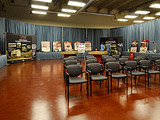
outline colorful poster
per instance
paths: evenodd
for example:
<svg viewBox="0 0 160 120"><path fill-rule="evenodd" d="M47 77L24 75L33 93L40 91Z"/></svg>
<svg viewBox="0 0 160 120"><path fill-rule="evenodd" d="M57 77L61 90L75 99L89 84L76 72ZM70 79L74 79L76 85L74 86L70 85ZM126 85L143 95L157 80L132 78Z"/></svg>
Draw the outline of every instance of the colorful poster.
<svg viewBox="0 0 160 120"><path fill-rule="evenodd" d="M148 46L149 40L141 40L140 53L146 53L148 49Z"/></svg>
<svg viewBox="0 0 160 120"><path fill-rule="evenodd" d="M82 42L80 41L74 41L74 50L78 50L79 44L80 43Z"/></svg>
<svg viewBox="0 0 160 120"><path fill-rule="evenodd" d="M53 41L53 51L56 52L62 51L61 48L61 41Z"/></svg>
<svg viewBox="0 0 160 120"><path fill-rule="evenodd" d="M42 52L50 52L50 41L41 41L41 48Z"/></svg>
<svg viewBox="0 0 160 120"><path fill-rule="evenodd" d="M79 43L78 52L79 53L85 53L85 43Z"/></svg>
<svg viewBox="0 0 160 120"><path fill-rule="evenodd" d="M91 51L91 41L85 41L85 51Z"/></svg>
<svg viewBox="0 0 160 120"><path fill-rule="evenodd" d="M64 45L65 51L72 51L72 42L70 41L64 41Z"/></svg>
<svg viewBox="0 0 160 120"><path fill-rule="evenodd" d="M134 41L132 41L131 48L131 52L137 52L138 42L138 40Z"/></svg>

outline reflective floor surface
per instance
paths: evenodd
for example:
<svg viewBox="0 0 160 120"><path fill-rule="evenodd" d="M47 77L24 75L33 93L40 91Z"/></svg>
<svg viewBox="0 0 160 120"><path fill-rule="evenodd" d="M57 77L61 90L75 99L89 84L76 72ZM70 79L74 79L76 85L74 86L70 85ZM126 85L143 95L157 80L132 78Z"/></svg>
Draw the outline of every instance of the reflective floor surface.
<svg viewBox="0 0 160 120"><path fill-rule="evenodd" d="M80 85L72 85L70 88L70 100L68 105L64 90L63 67L63 60L44 60L42 61L35 61L20 63L11 64L4 67L0 69L0 120L160 120L160 87L159 76L155 81L152 75L150 86L145 88L144 83L144 77L141 77L139 81L135 85L133 81L133 85L132 90L129 84L128 96L126 93L125 87L122 81L120 83L119 88L116 80L113 80L113 93L107 93L107 88L105 87L105 83L102 83L102 89L99 88L99 82L94 82L92 87L93 92L92 97L87 98L86 95L87 95L85 83L83 86L82 92L80 92ZM85 68L84 65L83 63L83 68ZM130 84L130 78L129 81Z"/></svg>

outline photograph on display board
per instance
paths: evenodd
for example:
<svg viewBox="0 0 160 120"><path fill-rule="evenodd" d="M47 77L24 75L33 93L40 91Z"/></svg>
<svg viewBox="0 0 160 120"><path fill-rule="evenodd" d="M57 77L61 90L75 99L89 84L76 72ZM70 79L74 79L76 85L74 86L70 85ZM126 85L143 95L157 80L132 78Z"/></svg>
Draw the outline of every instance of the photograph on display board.
<svg viewBox="0 0 160 120"><path fill-rule="evenodd" d="M64 41L64 45L65 51L72 51L72 42L70 41Z"/></svg>
<svg viewBox="0 0 160 120"><path fill-rule="evenodd" d="M91 51L91 41L85 41L85 51Z"/></svg>
<svg viewBox="0 0 160 120"><path fill-rule="evenodd" d="M41 44L42 52L50 52L50 41L41 41Z"/></svg>
<svg viewBox="0 0 160 120"><path fill-rule="evenodd" d="M141 43L140 49L140 53L146 53L148 49L148 46L149 40L142 40Z"/></svg>
<svg viewBox="0 0 160 120"><path fill-rule="evenodd" d="M78 50L79 44L80 43L82 42L80 41L74 41L74 50Z"/></svg>
<svg viewBox="0 0 160 120"><path fill-rule="evenodd" d="M85 43L79 43L78 52L79 53L85 53Z"/></svg>
<svg viewBox="0 0 160 120"><path fill-rule="evenodd" d="M61 41L53 41L53 51L56 52L62 51L61 48Z"/></svg>
<svg viewBox="0 0 160 120"><path fill-rule="evenodd" d="M131 48L131 52L137 52L138 45L138 41L132 41Z"/></svg>

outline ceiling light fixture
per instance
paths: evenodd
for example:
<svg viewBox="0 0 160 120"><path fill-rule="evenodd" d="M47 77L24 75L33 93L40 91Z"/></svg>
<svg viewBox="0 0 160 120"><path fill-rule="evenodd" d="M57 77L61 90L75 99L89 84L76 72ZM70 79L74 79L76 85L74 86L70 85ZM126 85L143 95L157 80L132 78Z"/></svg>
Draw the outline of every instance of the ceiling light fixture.
<svg viewBox="0 0 160 120"><path fill-rule="evenodd" d="M160 4L156 3L152 4L148 7L153 8L160 8Z"/></svg>
<svg viewBox="0 0 160 120"><path fill-rule="evenodd" d="M160 12L158 12L154 15L160 15Z"/></svg>
<svg viewBox="0 0 160 120"><path fill-rule="evenodd" d="M117 21L126 22L129 20L127 19L117 19Z"/></svg>
<svg viewBox="0 0 160 120"><path fill-rule="evenodd" d="M46 15L48 13L43 11L32 10L32 13L35 14L41 14Z"/></svg>
<svg viewBox="0 0 160 120"><path fill-rule="evenodd" d="M145 21L140 20L135 20L132 22L137 23L141 23Z"/></svg>
<svg viewBox="0 0 160 120"><path fill-rule="evenodd" d="M31 8L38 9L48 10L49 7L48 6L38 5L33 4L32 3Z"/></svg>
<svg viewBox="0 0 160 120"><path fill-rule="evenodd" d="M71 9L62 8L61 12L62 10L62 12L75 13L77 12L77 10Z"/></svg>
<svg viewBox="0 0 160 120"><path fill-rule="evenodd" d="M72 15L63 13L58 13L57 16L64 17L70 17Z"/></svg>
<svg viewBox="0 0 160 120"><path fill-rule="evenodd" d="M127 15L123 18L125 18L133 19L139 16L134 15Z"/></svg>
<svg viewBox="0 0 160 120"><path fill-rule="evenodd" d="M53 1L51 0L34 0L32 1L44 2L51 3Z"/></svg>
<svg viewBox="0 0 160 120"><path fill-rule="evenodd" d="M83 2L74 1L70 1L69 0L68 5L72 6L83 7L87 4Z"/></svg>
<svg viewBox="0 0 160 120"><path fill-rule="evenodd" d="M149 14L151 12L149 11L138 10L134 13L137 14Z"/></svg>
<svg viewBox="0 0 160 120"><path fill-rule="evenodd" d="M146 19L151 20L157 18L155 17L145 17L142 19Z"/></svg>

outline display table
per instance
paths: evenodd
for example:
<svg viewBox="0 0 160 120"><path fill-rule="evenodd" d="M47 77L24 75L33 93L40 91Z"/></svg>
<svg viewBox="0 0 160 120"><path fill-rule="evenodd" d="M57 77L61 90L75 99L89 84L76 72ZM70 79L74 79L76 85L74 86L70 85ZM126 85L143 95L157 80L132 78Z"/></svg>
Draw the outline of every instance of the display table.
<svg viewBox="0 0 160 120"><path fill-rule="evenodd" d="M59 53L62 55L64 55L64 59L65 58L69 56L77 56L75 55L79 52L77 51L63 51Z"/></svg>
<svg viewBox="0 0 160 120"><path fill-rule="evenodd" d="M7 56L5 55L1 55L0 58L0 68L6 65L7 65Z"/></svg>
<svg viewBox="0 0 160 120"><path fill-rule="evenodd" d="M61 59L65 57L59 53L61 52L47 52L49 53L41 52L37 52L37 60L44 60L57 59Z"/></svg>
<svg viewBox="0 0 160 120"><path fill-rule="evenodd" d="M99 63L100 62L102 61L101 55L107 55L109 53L106 51L92 51L87 53L90 55L94 55L97 59Z"/></svg>
<svg viewBox="0 0 160 120"><path fill-rule="evenodd" d="M135 57L140 56L145 56L150 60L152 60L152 56L160 56L160 53L143 53L135 52ZM129 56L129 53L131 52L125 51L121 54L124 56Z"/></svg>

